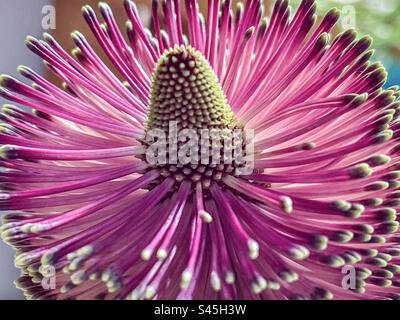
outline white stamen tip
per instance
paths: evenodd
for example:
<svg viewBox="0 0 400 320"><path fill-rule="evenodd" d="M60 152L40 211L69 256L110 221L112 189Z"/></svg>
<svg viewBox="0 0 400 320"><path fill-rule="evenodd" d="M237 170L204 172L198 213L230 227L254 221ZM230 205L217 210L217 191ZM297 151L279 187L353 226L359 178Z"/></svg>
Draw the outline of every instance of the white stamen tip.
<svg viewBox="0 0 400 320"><path fill-rule="evenodd" d="M152 256L153 250L148 248L146 249L144 249L141 253L141 258L146 261L150 260L151 256Z"/></svg>
<svg viewBox="0 0 400 320"><path fill-rule="evenodd" d="M203 210L200 210L199 213L200 216L203 221L207 223L211 223L213 221L213 217L207 212Z"/></svg>
<svg viewBox="0 0 400 320"><path fill-rule="evenodd" d="M259 254L259 246L258 242L252 239L249 239L248 242L249 255L252 260L256 260L258 258Z"/></svg>
<svg viewBox="0 0 400 320"><path fill-rule="evenodd" d="M289 214L293 212L293 202L291 198L287 196L285 196L281 198L282 206L283 211Z"/></svg>
<svg viewBox="0 0 400 320"><path fill-rule="evenodd" d="M138 290L136 289L134 290L133 290L129 296L129 299L132 300L138 300L140 298L140 294Z"/></svg>
<svg viewBox="0 0 400 320"><path fill-rule="evenodd" d="M113 293L116 292L121 289L121 284L119 282L115 281L110 281L106 283L107 289L109 293Z"/></svg>
<svg viewBox="0 0 400 320"><path fill-rule="evenodd" d="M187 289L189 286L193 276L192 272L188 271L184 271L182 274L181 283L180 285L181 289Z"/></svg>
<svg viewBox="0 0 400 320"><path fill-rule="evenodd" d="M30 229L30 232L33 233L39 233L45 231L47 228L47 226L42 224L33 224Z"/></svg>
<svg viewBox="0 0 400 320"><path fill-rule="evenodd" d="M87 245L81 248L77 251L77 254L83 256L88 256L92 254L94 250L92 245Z"/></svg>
<svg viewBox="0 0 400 320"><path fill-rule="evenodd" d="M21 232L26 233L30 233L30 230L32 226L32 224L28 223L26 224L25 224L21 227L20 231L21 229Z"/></svg>
<svg viewBox="0 0 400 320"><path fill-rule="evenodd" d="M75 285L79 285L83 283L86 279L86 274L84 270L80 270L71 275L71 282Z"/></svg>
<svg viewBox="0 0 400 320"><path fill-rule="evenodd" d="M111 270L106 270L102 272L101 277L101 281L105 283L109 281L112 277L112 273Z"/></svg>
<svg viewBox="0 0 400 320"><path fill-rule="evenodd" d="M72 253L68 253L66 257L67 257L67 260L71 261L75 259L76 257L77 259L77 253L75 252L70 252Z"/></svg>
<svg viewBox="0 0 400 320"><path fill-rule="evenodd" d="M145 298L148 300L152 299L155 295L156 294L156 290L153 286L149 286L149 288L148 286L145 292Z"/></svg>
<svg viewBox="0 0 400 320"><path fill-rule="evenodd" d="M310 254L309 250L306 248L302 246L295 246L290 249L291 256L295 259L298 260L303 260L307 258Z"/></svg>
<svg viewBox="0 0 400 320"><path fill-rule="evenodd" d="M93 273L89 275L89 279L93 281L98 280L99 278L99 273Z"/></svg>
<svg viewBox="0 0 400 320"><path fill-rule="evenodd" d="M163 259L167 258L168 254L166 250L164 249L159 249L157 252L157 258L161 260L165 260Z"/></svg>
<svg viewBox="0 0 400 320"><path fill-rule="evenodd" d="M259 294L263 292L268 286L268 284L266 280L261 276L259 276L256 281L251 284L251 288L252 290L255 294Z"/></svg>
<svg viewBox="0 0 400 320"><path fill-rule="evenodd" d="M268 289L272 290L276 290L275 291L280 289L281 287L279 283L277 282L269 282L268 285Z"/></svg>
<svg viewBox="0 0 400 320"><path fill-rule="evenodd" d="M235 276L233 272L229 271L228 273L227 271L225 278L225 282L228 284L233 284L235 281Z"/></svg>
<svg viewBox="0 0 400 320"><path fill-rule="evenodd" d="M221 289L221 282L220 278L216 272L214 270L211 274L211 284L212 288L216 291L220 291Z"/></svg>
<svg viewBox="0 0 400 320"><path fill-rule="evenodd" d="M261 289L261 290L265 290L267 288L267 284L268 286L266 279L261 276L259 276L257 280L258 280L258 284Z"/></svg>

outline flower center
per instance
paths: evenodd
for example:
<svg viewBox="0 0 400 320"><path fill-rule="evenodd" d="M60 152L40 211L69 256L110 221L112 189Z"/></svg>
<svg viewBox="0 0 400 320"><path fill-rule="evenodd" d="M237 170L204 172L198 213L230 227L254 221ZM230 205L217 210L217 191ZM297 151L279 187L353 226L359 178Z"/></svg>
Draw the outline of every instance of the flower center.
<svg viewBox="0 0 400 320"><path fill-rule="evenodd" d="M150 102L150 110L146 126L146 139L145 144L149 147L148 151L155 153L155 157L150 161L148 156L146 160L154 167L160 168L161 175L165 177L172 176L178 181L189 180L196 182L201 181L207 189L213 180L220 180L224 174L234 174L234 170L243 166L245 132L238 123L230 107L215 73L205 58L200 52L189 46L176 46L164 52L158 62L153 75Z"/></svg>
<svg viewBox="0 0 400 320"><path fill-rule="evenodd" d="M152 87L150 101L150 112L146 129L158 128L168 131L171 121L176 122L178 129L233 129L237 127L237 122L220 85L216 75L206 59L200 52L189 46L177 46L164 52L158 62L153 75Z"/></svg>

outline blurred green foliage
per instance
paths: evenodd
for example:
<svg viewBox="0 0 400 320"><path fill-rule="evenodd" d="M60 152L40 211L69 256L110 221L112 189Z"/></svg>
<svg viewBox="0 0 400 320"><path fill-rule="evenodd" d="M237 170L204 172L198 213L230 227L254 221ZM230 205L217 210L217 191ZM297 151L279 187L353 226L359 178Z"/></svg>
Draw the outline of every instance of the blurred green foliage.
<svg viewBox="0 0 400 320"><path fill-rule="evenodd" d="M318 8L318 13L322 15L327 11L333 7L338 8L342 13L339 27L345 29L352 27L362 34L370 34L374 39L374 47L378 49L377 53L379 56L388 58L390 60L394 59L396 60L400 59L400 0L317 0ZM301 0L292 0L293 5L298 5Z"/></svg>

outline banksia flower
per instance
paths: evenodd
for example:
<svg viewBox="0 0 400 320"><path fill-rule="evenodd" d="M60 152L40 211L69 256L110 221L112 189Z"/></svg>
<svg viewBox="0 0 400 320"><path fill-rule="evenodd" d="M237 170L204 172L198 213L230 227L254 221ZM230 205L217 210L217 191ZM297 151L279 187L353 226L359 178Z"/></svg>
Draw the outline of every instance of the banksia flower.
<svg viewBox="0 0 400 320"><path fill-rule="evenodd" d="M251 0L233 7L230 0L209 0L207 16L202 17L196 0L152 2L152 33L144 27L133 2L124 1L128 18L126 38L119 31L109 6L100 3L101 22L92 8L85 6L81 11L99 43L119 73L115 75L99 57L81 33L71 33L77 48L70 55L47 33L42 41L28 36L26 43L63 82L62 89L23 65L18 71L34 85L29 86L9 76L2 76L0 94L10 101L30 109L7 105L3 107L1 133L1 209L5 211L1 237L17 250L16 263L22 272L17 284L31 299L398 299L400 295L400 241L397 209L400 205L398 139L399 87L381 89L387 77L380 62L369 62L373 54L370 36L359 38L353 29L334 36L330 33L340 16L334 8L316 25L315 1L304 0L292 17L288 1L277 0L270 17L265 17L261 1ZM212 147L201 149L201 142L211 141L207 135L189 145L179 135L182 131L194 133L225 132ZM166 153L157 148L152 162L148 152L163 138L147 139L160 131L165 133ZM215 155L220 161L180 162L190 148L207 161ZM55 272L54 287L47 288L42 285L49 265ZM242 160L226 161L235 150L242 153ZM344 267L355 274L344 282ZM240 141L228 132L244 133Z"/></svg>

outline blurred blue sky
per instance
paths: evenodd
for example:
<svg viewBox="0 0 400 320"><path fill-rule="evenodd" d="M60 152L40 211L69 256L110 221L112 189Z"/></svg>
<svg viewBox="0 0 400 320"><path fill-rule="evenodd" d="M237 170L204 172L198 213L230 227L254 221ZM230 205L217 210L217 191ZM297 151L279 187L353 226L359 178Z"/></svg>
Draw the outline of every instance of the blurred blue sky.
<svg viewBox="0 0 400 320"><path fill-rule="evenodd" d="M387 86L389 87L395 85L400 85L400 63L398 60L396 65L395 63L391 68L388 69L389 75Z"/></svg>

